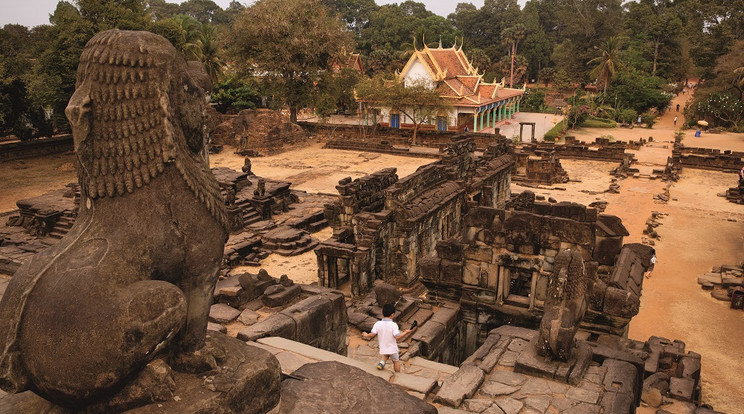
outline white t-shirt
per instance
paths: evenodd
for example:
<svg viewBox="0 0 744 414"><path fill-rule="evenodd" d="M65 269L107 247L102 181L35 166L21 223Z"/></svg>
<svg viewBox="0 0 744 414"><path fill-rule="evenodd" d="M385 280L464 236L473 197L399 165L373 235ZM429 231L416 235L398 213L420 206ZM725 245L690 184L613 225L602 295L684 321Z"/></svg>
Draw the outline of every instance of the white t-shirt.
<svg viewBox="0 0 744 414"><path fill-rule="evenodd" d="M391 355L399 352L396 339L401 333L397 324L390 319L384 318L380 321L376 322L371 330L371 333L376 334L378 338L379 347L381 355Z"/></svg>

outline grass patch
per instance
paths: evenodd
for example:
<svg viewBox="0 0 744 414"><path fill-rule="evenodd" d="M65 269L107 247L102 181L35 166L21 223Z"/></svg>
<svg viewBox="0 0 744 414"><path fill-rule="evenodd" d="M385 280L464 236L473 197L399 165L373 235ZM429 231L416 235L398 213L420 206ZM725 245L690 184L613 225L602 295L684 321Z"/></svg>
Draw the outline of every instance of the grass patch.
<svg viewBox="0 0 744 414"><path fill-rule="evenodd" d="M544 141L551 142L555 142L556 139L560 133L564 131L565 125L565 120L563 120L559 122L544 135Z"/></svg>
<svg viewBox="0 0 744 414"><path fill-rule="evenodd" d="M602 118L594 117L590 117L579 126L590 128L617 128L617 123L613 120Z"/></svg>

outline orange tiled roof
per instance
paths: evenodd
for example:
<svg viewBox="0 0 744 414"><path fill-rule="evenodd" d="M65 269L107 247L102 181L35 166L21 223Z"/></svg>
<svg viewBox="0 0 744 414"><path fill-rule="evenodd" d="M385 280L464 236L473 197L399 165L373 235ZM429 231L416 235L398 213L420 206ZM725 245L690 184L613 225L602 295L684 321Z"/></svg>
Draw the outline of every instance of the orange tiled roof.
<svg viewBox="0 0 744 414"><path fill-rule="evenodd" d="M437 83L436 90L448 101L454 105L463 106L479 106L521 95L525 92L521 89L506 88L503 83L485 83L483 78L471 64L461 47L442 48L440 44L439 48L430 48L426 46L421 50L415 50L399 77L403 79L411 65L418 60L422 62L431 76L431 80Z"/></svg>

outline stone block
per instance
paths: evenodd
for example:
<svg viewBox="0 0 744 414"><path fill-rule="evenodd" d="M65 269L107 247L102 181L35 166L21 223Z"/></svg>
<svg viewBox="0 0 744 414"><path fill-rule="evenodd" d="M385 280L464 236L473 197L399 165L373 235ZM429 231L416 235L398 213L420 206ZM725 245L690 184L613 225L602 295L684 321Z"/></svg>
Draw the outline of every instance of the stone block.
<svg viewBox="0 0 744 414"><path fill-rule="evenodd" d="M427 395L433 390L437 383L435 379L412 375L402 375L396 374L393 378L392 383L401 387L406 390L412 391Z"/></svg>
<svg viewBox="0 0 744 414"><path fill-rule="evenodd" d="M295 340L302 343L324 349L320 344L323 336L333 334L333 327L331 323L331 317L334 311L331 307L329 300L322 296L312 296L301 301L279 312L293 319L295 323ZM332 349L325 349L331 351L335 351Z"/></svg>
<svg viewBox="0 0 744 414"><path fill-rule="evenodd" d="M295 321L289 316L277 313L251 326L245 328L238 332L237 338L244 341L256 341L257 339L269 336L276 336L288 339L294 340L295 336Z"/></svg>
<svg viewBox="0 0 744 414"><path fill-rule="evenodd" d="M305 365L293 373L305 380L286 379L281 385L281 407L280 414L300 413L305 414L346 413L371 413L380 411L380 402L383 397L386 407L395 407L395 412L408 413L437 414L437 409L425 402L408 394L402 389L381 378L369 374L357 368L334 361L329 361Z"/></svg>
<svg viewBox="0 0 744 414"><path fill-rule="evenodd" d="M604 392L600 405L602 408L604 414L625 414L635 412L635 405L632 396L623 393L609 392ZM576 411L577 414L582 411ZM578 408L579 406L573 407Z"/></svg>
<svg viewBox="0 0 744 414"><path fill-rule="evenodd" d="M439 241L436 245L436 251L439 258L457 262L461 260L463 256L463 247L458 241L454 240L445 240Z"/></svg>
<svg viewBox="0 0 744 414"><path fill-rule="evenodd" d="M496 333L502 336L507 336L524 339L525 341L530 341L537 336L537 331L525 328L515 326L511 325L503 325L490 331L489 335Z"/></svg>
<svg viewBox="0 0 744 414"><path fill-rule="evenodd" d="M479 393L490 398L494 398L502 396L509 395L519 390L519 387L510 386L508 385L493 381L488 381L479 389Z"/></svg>
<svg viewBox="0 0 744 414"><path fill-rule="evenodd" d="M493 248L489 246L466 245L463 250L463 254L464 258L473 261L487 263L491 263L493 258Z"/></svg>
<svg viewBox="0 0 744 414"><path fill-rule="evenodd" d="M601 365L607 369L603 385L606 392L612 392L621 394L625 394L630 396L635 395L638 378L638 372L635 366L629 362L612 359L606 359Z"/></svg>
<svg viewBox="0 0 744 414"><path fill-rule="evenodd" d="M267 288L264 295L262 298L263 305L270 307L277 307L286 305L301 295L302 288L298 285L294 285L289 287L285 287L280 285L274 285L271 290Z"/></svg>
<svg viewBox="0 0 744 414"><path fill-rule="evenodd" d="M439 344L443 341L446 335L446 330L445 325L436 321L430 320L418 328L412 335L411 339L420 343L420 349L423 356L429 356L429 353L437 348Z"/></svg>
<svg viewBox="0 0 744 414"><path fill-rule="evenodd" d="M208 322L207 327L207 331L218 332L224 334L228 333L226 327L220 324L211 322Z"/></svg>
<svg viewBox="0 0 744 414"><path fill-rule="evenodd" d="M238 316L238 321L248 326L255 324L260 319L260 315L256 312L250 309L246 309L241 312L239 318Z"/></svg>
<svg viewBox="0 0 744 414"><path fill-rule="evenodd" d="M240 316L241 312L238 310L227 305L221 303L210 306L209 317L208 316L209 321L221 324L224 324L232 322Z"/></svg>
<svg viewBox="0 0 744 414"><path fill-rule="evenodd" d="M441 281L451 283L462 283L463 276L463 272L462 268L463 266L461 262L454 262L447 260L441 260Z"/></svg>
<svg viewBox="0 0 744 414"><path fill-rule="evenodd" d="M692 353L688 353L689 356L682 357L678 362L676 370L676 376L683 378L691 378L697 381L700 377L701 364L700 355Z"/></svg>
<svg viewBox="0 0 744 414"><path fill-rule="evenodd" d="M481 268L480 263L476 262L469 261L465 261L463 268L462 283L474 286L479 286L481 281Z"/></svg>
<svg viewBox="0 0 744 414"><path fill-rule="evenodd" d="M483 381L485 376L482 370L473 366L466 365L462 367L455 373L445 379L441 387L434 400L436 402L454 407L458 407L463 399L472 397Z"/></svg>
<svg viewBox="0 0 744 414"><path fill-rule="evenodd" d="M494 292L495 292L499 282L499 265L487 263L483 263L481 266L485 275L484 280L482 280L482 285L487 288Z"/></svg>
<svg viewBox="0 0 744 414"><path fill-rule="evenodd" d="M440 259L432 256L428 256L420 259L418 263L419 275L423 280L440 281Z"/></svg>
<svg viewBox="0 0 744 414"><path fill-rule="evenodd" d="M669 394L675 398L679 399L683 401L692 402L694 394L695 388L695 381L691 378L681 378L671 377L670 382Z"/></svg>
<svg viewBox="0 0 744 414"><path fill-rule="evenodd" d="M487 399L482 399L478 398L476 399L467 399L463 401L462 406L466 411L477 413L481 413L493 405L493 402Z"/></svg>
<svg viewBox="0 0 744 414"><path fill-rule="evenodd" d="M400 298L402 294L399 288L396 287L387 283L379 283L374 289L376 299L378 306L382 307L387 304L395 304Z"/></svg>
<svg viewBox="0 0 744 414"><path fill-rule="evenodd" d="M503 399L498 399L494 401L505 414L516 414L520 412L524 405L523 402L513 398L505 398Z"/></svg>
<svg viewBox="0 0 744 414"><path fill-rule="evenodd" d="M640 302L639 298L632 293L625 290L612 287L608 287L605 293L603 307L604 312L612 316L627 318L630 318L634 316L638 313Z"/></svg>
<svg viewBox="0 0 744 414"><path fill-rule="evenodd" d="M579 401L591 404L596 404L599 400L601 394L597 391L583 388L573 387L568 390L565 397Z"/></svg>
<svg viewBox="0 0 744 414"><path fill-rule="evenodd" d="M528 346L517 357L514 367L514 372L522 373L533 376L550 379L554 379L559 365L557 362L550 362L546 361L545 357L538 355L534 346Z"/></svg>
<svg viewBox="0 0 744 414"><path fill-rule="evenodd" d="M489 378L489 381L493 381L512 386L516 387L523 385L528 378L528 376L514 372L510 371L497 370L493 372Z"/></svg>

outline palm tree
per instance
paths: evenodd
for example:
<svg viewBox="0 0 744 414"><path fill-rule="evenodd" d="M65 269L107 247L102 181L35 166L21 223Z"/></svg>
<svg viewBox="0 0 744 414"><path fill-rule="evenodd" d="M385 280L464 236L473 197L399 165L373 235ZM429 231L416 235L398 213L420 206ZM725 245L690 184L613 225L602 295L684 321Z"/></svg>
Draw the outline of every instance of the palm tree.
<svg viewBox="0 0 744 414"><path fill-rule="evenodd" d="M202 45L201 44L201 37L202 26L200 22L190 16L182 15L178 15L173 18L181 25L181 34L178 48L187 60L201 60Z"/></svg>
<svg viewBox="0 0 744 414"><path fill-rule="evenodd" d="M599 50L600 54L596 57L587 62L587 65L597 65L591 70L590 75L596 78L598 82L603 83L603 93L605 93L610 80L614 77L621 64L619 60L619 57L621 42L619 38L612 36L608 38L606 43L600 48L594 47Z"/></svg>
<svg viewBox="0 0 744 414"><path fill-rule="evenodd" d="M526 35L526 28L522 23L518 23L513 26L503 30L501 33L502 41L503 42L510 46L510 58L511 62L510 69L510 88L513 87L514 69L515 58L519 41Z"/></svg>
<svg viewBox="0 0 744 414"><path fill-rule="evenodd" d="M210 24L206 24L202 26L200 39L201 53L201 59L207 73L210 77L213 84L217 83L218 77L222 74L225 64L220 55L220 50L217 41L217 37L215 27Z"/></svg>

